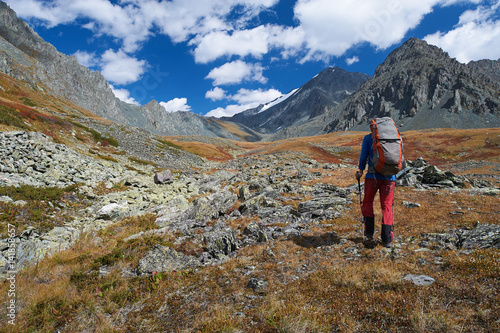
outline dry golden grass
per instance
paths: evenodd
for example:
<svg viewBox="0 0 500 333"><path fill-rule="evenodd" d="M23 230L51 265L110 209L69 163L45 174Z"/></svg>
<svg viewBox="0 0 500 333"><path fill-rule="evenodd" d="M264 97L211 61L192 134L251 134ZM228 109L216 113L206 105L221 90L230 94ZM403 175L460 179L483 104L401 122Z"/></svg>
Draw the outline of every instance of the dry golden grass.
<svg viewBox="0 0 500 333"><path fill-rule="evenodd" d="M353 331L458 332L462 331L491 332L500 329L499 317L500 257L498 250L482 250L466 255L453 251L441 251L436 254L413 251L419 244L402 245L401 255L394 258L379 246L372 249L362 247L359 232L359 207L355 199L342 218L330 221L330 227L314 227L311 232L295 239L283 239L240 249L237 256L218 266L210 266L194 271L164 273L156 283L149 278L122 278L119 270L133 268L151 245L161 242L170 242L174 236L152 239L142 239L125 243L124 239L132 234L154 228L152 215L125 220L99 233L103 241L96 243L90 234L69 250L58 253L21 273L18 281L19 297L23 305L18 315L18 327L4 327L6 332L26 332L36 325L39 332L71 332L84 330L117 332L133 331L212 332L308 332ZM428 232L441 232L450 228L473 225L476 221L498 223L498 198L482 196L475 201L470 195L439 190L426 192L407 188L398 188L395 208L397 236L403 236L403 240ZM407 274L427 274L437 280L432 286L418 287L402 279ZM263 279L269 284L265 289L255 292L245 286L251 278ZM356 246L362 256L356 260L346 260L345 251ZM234 221L232 227L240 230L253 220L244 218ZM112 272L102 278L96 273L101 264L107 264ZM410 209L402 206L401 202L408 199L423 206ZM7 284L3 283L0 292L1 302L5 301ZM450 215L458 206L467 212L463 215ZM443 265L431 264L440 255Z"/></svg>

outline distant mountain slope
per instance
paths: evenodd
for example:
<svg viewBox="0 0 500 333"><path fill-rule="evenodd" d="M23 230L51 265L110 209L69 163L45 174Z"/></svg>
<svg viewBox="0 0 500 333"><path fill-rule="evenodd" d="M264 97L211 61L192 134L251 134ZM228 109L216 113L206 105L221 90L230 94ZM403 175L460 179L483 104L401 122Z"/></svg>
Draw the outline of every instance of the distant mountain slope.
<svg viewBox="0 0 500 333"><path fill-rule="evenodd" d="M123 102L116 98L108 83L100 73L80 65L75 57L66 55L57 51L55 47L46 42L23 21L5 3L0 1L0 71L16 79L28 82L32 89L49 89L51 93L66 99L98 116L123 124L140 127L162 135L189 135L193 134L209 136L218 136L235 140L250 140L255 141L261 139L258 134L244 126L232 124L223 125L223 122L202 117L193 113L169 113L155 101L141 107ZM236 130L236 134L227 129Z"/></svg>
<svg viewBox="0 0 500 333"><path fill-rule="evenodd" d="M325 69L298 89L294 90L285 96L266 105L262 105L258 108L245 111L230 118L223 119L241 123L261 133L273 133L283 128L300 125L310 120L323 114L335 106L348 96L358 90L362 83L368 80L370 76L360 73L349 72L339 67Z"/></svg>
<svg viewBox="0 0 500 333"><path fill-rule="evenodd" d="M303 125L284 129L269 139L275 140L298 136L307 136L345 130L364 130L371 119L375 117L390 116L397 121L402 130L411 130L442 127L451 128L484 128L500 126L500 83L498 79L498 71L499 61L490 60L471 63L467 65L460 63L439 48L413 37L391 53L377 69L373 78L363 84L358 91L324 114Z"/></svg>

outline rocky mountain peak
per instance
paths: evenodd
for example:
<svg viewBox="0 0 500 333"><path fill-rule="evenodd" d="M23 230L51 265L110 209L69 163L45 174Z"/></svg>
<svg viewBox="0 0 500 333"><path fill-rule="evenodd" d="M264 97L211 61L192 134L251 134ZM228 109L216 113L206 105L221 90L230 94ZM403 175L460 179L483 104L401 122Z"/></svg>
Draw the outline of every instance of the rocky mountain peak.
<svg viewBox="0 0 500 333"><path fill-rule="evenodd" d="M444 64L457 66L459 63L455 60L449 57L448 53L436 46L428 44L427 42L416 38L411 38L405 42L398 48L391 52L383 63L378 66L373 77L377 77L383 74L394 70L394 68L405 67L413 64L416 62L443 63Z"/></svg>

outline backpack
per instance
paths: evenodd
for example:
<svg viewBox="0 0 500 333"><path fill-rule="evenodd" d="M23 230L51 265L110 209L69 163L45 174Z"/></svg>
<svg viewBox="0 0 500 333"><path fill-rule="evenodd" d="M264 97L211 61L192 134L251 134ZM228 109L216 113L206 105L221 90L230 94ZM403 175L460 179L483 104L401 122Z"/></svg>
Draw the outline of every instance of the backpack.
<svg viewBox="0 0 500 333"><path fill-rule="evenodd" d="M371 121L370 126L373 142L372 148L373 152L372 162L374 170L380 174L387 176L396 175L402 168L404 160L403 151L403 141L395 123L391 117L384 117L382 118L376 118Z"/></svg>

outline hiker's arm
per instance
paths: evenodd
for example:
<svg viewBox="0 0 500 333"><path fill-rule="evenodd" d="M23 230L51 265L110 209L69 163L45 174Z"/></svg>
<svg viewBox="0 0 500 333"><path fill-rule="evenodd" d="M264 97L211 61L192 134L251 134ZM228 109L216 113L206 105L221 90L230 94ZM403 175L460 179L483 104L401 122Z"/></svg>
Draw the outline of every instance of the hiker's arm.
<svg viewBox="0 0 500 333"><path fill-rule="evenodd" d="M370 136L366 136L363 140L358 167L359 170L362 171L365 169L368 158L370 147L371 145L370 140L371 142L371 138Z"/></svg>

